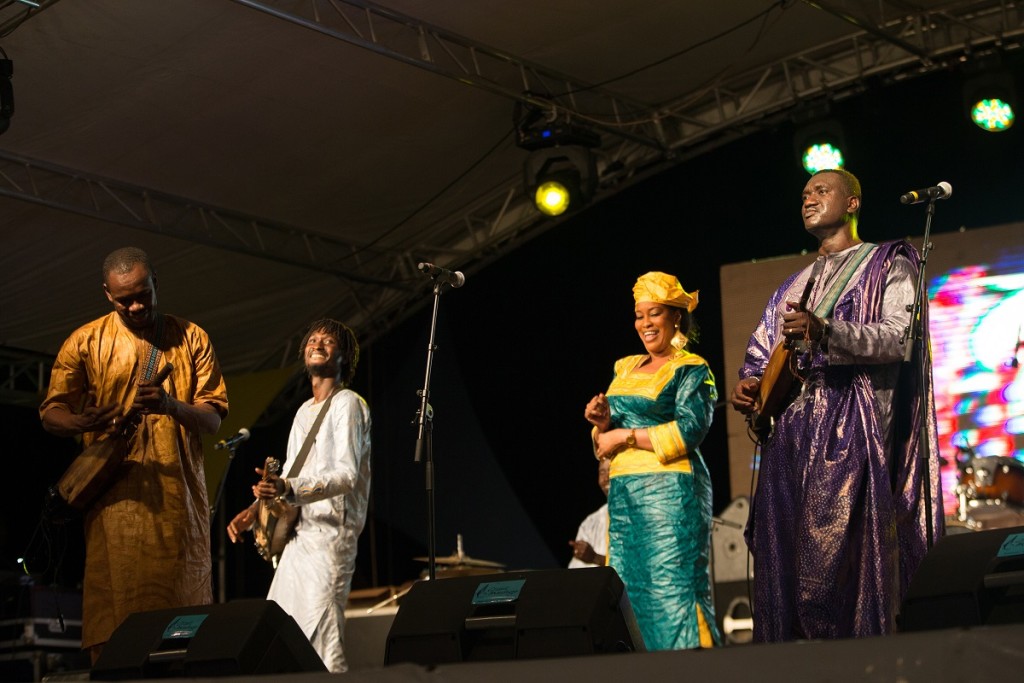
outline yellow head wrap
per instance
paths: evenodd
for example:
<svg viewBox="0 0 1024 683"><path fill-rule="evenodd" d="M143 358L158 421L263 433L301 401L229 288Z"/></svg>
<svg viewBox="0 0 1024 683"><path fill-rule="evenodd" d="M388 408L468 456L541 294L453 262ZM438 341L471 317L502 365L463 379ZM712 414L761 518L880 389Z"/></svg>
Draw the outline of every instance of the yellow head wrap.
<svg viewBox="0 0 1024 683"><path fill-rule="evenodd" d="M698 304L698 290L691 293L685 291L679 281L675 276L660 272L649 272L639 277L633 289L634 298L636 303L645 302L651 302L665 304L685 309L692 313Z"/></svg>

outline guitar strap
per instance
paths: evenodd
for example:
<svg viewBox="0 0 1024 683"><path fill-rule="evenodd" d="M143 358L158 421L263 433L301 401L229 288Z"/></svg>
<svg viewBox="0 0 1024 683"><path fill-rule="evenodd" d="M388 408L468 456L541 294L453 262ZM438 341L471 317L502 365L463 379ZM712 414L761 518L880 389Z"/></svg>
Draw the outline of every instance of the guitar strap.
<svg viewBox="0 0 1024 683"><path fill-rule="evenodd" d="M771 430L771 420L782 411L796 393L791 386L791 379L796 379L803 383L805 378L800 375L796 366L797 360L795 355L781 355L788 347L780 342L773 350L759 388L759 395L762 402L757 412L751 413L748 417L754 432L758 437L758 443L762 443ZM831 313L840 295L857 269L875 248L875 244L865 243L847 261L826 291L821 301L814 307L813 314L822 319ZM801 300L802 305L806 300L807 292L820 274L824 263L820 258L815 264ZM782 371L781 367L788 368L788 374ZM782 358L780 366L776 358Z"/></svg>
<svg viewBox="0 0 1024 683"><path fill-rule="evenodd" d="M870 243L865 243L847 262L826 292L822 299L814 309L813 314L819 318L825 318L831 313L840 295L857 269L874 249L877 245Z"/></svg>
<svg viewBox="0 0 1024 683"><path fill-rule="evenodd" d="M329 408L331 402L334 396L344 385L339 384L334 387L332 391L325 401L307 435L302 446L290 468L286 478L292 478L297 476L301 469L315 440L315 437Z"/></svg>
<svg viewBox="0 0 1024 683"><path fill-rule="evenodd" d="M149 353L142 370L142 382L147 383L153 379L158 363L161 354L160 347L162 340L164 325L164 316L158 313L155 327L153 341L149 343Z"/></svg>

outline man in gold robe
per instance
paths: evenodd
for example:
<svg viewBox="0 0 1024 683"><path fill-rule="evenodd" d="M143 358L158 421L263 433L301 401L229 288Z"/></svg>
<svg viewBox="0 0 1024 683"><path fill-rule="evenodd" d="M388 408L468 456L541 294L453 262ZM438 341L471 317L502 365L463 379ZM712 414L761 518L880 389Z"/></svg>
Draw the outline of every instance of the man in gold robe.
<svg viewBox="0 0 1024 683"><path fill-rule="evenodd" d="M200 435L216 433L228 410L226 387L207 332L187 320L157 312L156 277L147 254L129 246L108 254L102 269L104 291L114 311L75 330L61 347L52 370L47 397L39 408L44 429L58 436L81 436L84 448L117 429L118 423L132 410L140 420L123 465L117 470L113 482L83 511L86 542L82 645L96 661L104 643L129 613L212 602L209 507ZM161 382L150 381L167 362L174 366L168 378Z"/></svg>

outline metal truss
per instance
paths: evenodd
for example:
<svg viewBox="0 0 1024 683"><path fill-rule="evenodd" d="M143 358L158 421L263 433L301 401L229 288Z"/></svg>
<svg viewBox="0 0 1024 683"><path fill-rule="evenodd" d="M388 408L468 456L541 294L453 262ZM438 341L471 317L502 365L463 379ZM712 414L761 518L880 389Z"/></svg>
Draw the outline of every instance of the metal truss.
<svg viewBox="0 0 1024 683"><path fill-rule="evenodd" d="M684 148L705 137L807 99L824 95L834 96L872 76L899 71L925 73L938 67L949 57L965 55L985 46L1005 47L1022 35L1021 8L1007 0L954 0L933 11L894 0L878 2L878 19L853 17L826 1L802 0L806 4L857 26L857 33L805 50L763 67L738 74L725 74L701 89L665 103L642 103L617 94L608 88L591 84L366 0L232 0L237 3L406 64L548 111L555 117L565 117L645 148L648 155Z"/></svg>
<svg viewBox="0 0 1024 683"><path fill-rule="evenodd" d="M37 408L44 398L55 356L14 348L0 346L0 404Z"/></svg>
<svg viewBox="0 0 1024 683"><path fill-rule="evenodd" d="M24 22L56 4L60 0L0 0L0 39L6 36Z"/></svg>
<svg viewBox="0 0 1024 683"><path fill-rule="evenodd" d="M398 12L365 0L233 0L237 3L406 64L491 92L605 133L603 146L597 151L600 180L598 200L641 178L761 128L805 103L843 98L863 90L869 78L901 79L921 75L987 51L1017 48L1024 29L1021 7L1006 0L954 0L937 9L926 10L898 0L879 1L874 19L852 17L825 0L803 0L806 4L847 21L859 30L847 36L788 56L776 62L740 73L726 73L701 89L657 105L641 103ZM440 263L457 263L469 269L492 259L494 254L556 224L535 212L518 176L453 216L430 227L431 243L407 246Z"/></svg>
<svg viewBox="0 0 1024 683"><path fill-rule="evenodd" d="M396 286L393 279L376 278L366 273L341 268L337 264L362 250L356 245L329 236L258 218L191 199L174 196L151 189L16 155L0 150L0 195L125 226L338 276L351 281L390 287Z"/></svg>
<svg viewBox="0 0 1024 683"><path fill-rule="evenodd" d="M774 63L731 77L724 77L704 89L660 106L657 113L671 132L670 148L683 148L726 128L753 121L768 114L819 98L837 99L861 91L870 78L897 80L918 76L994 51L1019 49L1024 31L1024 10L1013 2L949 2L942 10L905 12L897 18L876 26L865 26L865 22L846 17L850 23L863 29L849 36L796 53ZM826 3L805 1L808 5L836 14ZM881 2L898 12L903 3Z"/></svg>
<svg viewBox="0 0 1024 683"><path fill-rule="evenodd" d="M879 6L894 17L877 25L843 15L826 3L805 1L816 8L840 16L861 29L849 36L804 50L770 64L735 75L724 75L700 90L644 110L633 102L628 110L613 96L563 75L558 76L567 93L586 93L589 98L605 98L604 105L592 102L586 110L572 108L572 102L563 102L559 112L586 124L595 122L596 111L614 111L615 117L601 121L603 129L636 127L637 134L648 135L653 128L664 147L637 143L633 136L609 136L597 152L600 181L596 202L638 180L769 125L805 104L842 99L865 89L870 79L900 80L921 75L995 51L1019 49L1024 29L1024 11L1017 3L1001 1L952 1L938 11L908 10L904 2L879 2ZM464 263L468 269L488 261L505 245L511 247L557 223L539 217L518 178L431 229L431 235L445 236L446 250L437 250L437 261ZM420 24L412 17L402 17L406 27L441 43L437 29ZM442 73L438 59L430 62L430 70L474 85L459 68ZM522 62L519 73L544 74L540 67ZM366 7L368 3L330 0L330 6ZM509 84L504 91L518 101L526 101ZM497 71L478 75L492 82L502 78ZM379 39L374 50L390 57L387 47ZM516 60L501 52L506 67ZM410 54L403 54L400 61L414 63ZM482 60L472 63L482 70ZM260 3L238 0L252 6Z"/></svg>
<svg viewBox="0 0 1024 683"><path fill-rule="evenodd" d="M826 2L805 0L806 4L848 20L858 28L849 36L793 54L774 63L740 73L725 73L699 90L660 104L642 104L365 0L233 0L238 3L382 55L604 132L602 147L597 149L599 180L596 202L643 178L786 117L803 104L840 99L863 90L870 79L908 79L988 52L1017 49L1024 31L1021 8L1016 2L953 0L938 10L926 11L895 0L878 2L878 11L890 17L871 21L847 17ZM339 276L349 292L332 314L351 323L368 344L423 305L423 282L416 271L416 260L428 260L471 273L558 223L557 219L542 218L526 195L519 173L449 217L415 230L421 237L408 237L391 248L359 246L299 227L268 221L204 203L0 152L0 194L106 221ZM285 340L280 354L268 357L260 367L282 366L292 340Z"/></svg>
<svg viewBox="0 0 1024 683"><path fill-rule="evenodd" d="M549 113L552 118L579 118L589 111L588 122L592 128L630 139L639 144L662 150L666 147L656 123L646 117L651 107L565 74L380 5L363 0L272 0L261 2L254 0L232 0L237 3L386 57L522 103Z"/></svg>

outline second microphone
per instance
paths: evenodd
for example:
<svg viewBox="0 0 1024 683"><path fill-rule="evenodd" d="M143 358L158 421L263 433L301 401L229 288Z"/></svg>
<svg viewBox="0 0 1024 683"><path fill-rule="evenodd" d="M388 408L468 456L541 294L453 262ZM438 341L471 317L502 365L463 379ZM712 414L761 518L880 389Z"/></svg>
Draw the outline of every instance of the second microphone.
<svg viewBox="0 0 1024 683"><path fill-rule="evenodd" d="M432 278L443 284L448 284L454 288L461 287L465 282L465 277L463 273L459 271L453 271L445 269L430 263L422 262L418 264L418 269Z"/></svg>

